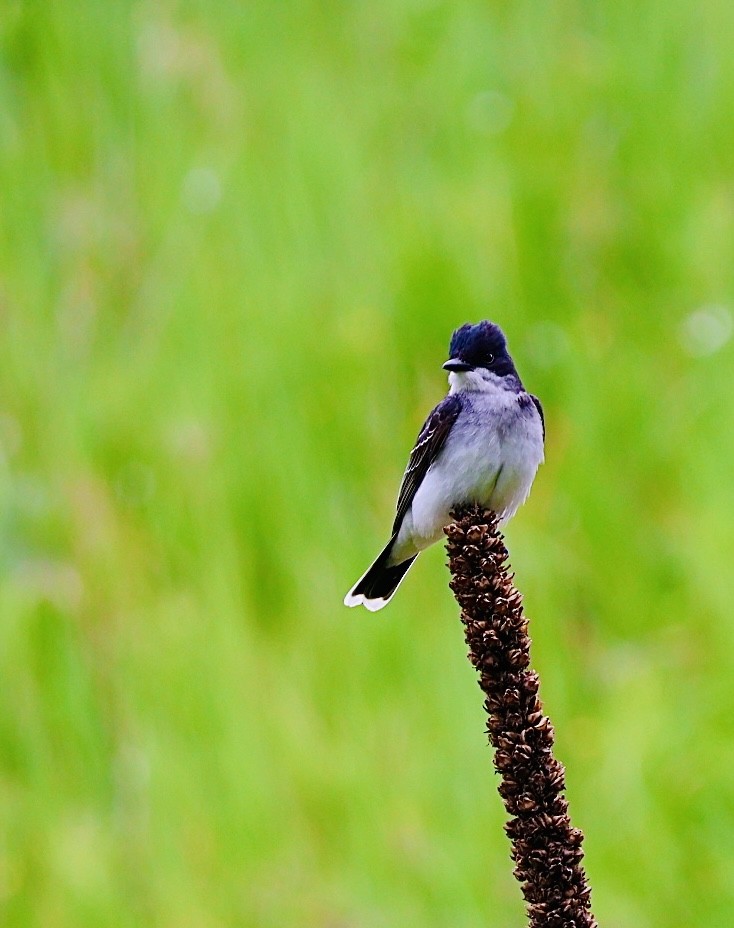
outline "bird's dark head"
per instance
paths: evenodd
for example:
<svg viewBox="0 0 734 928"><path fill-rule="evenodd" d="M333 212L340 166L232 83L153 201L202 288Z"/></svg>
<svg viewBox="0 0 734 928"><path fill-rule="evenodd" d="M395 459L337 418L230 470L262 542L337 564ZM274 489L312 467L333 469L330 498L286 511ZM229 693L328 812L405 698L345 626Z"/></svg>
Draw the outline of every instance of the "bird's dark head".
<svg viewBox="0 0 734 928"><path fill-rule="evenodd" d="M483 321L476 324L467 323L456 330L452 336L449 349L449 360L443 365L446 370L457 373L482 372L487 371L498 377L514 376L519 382L519 378L513 362L509 354L504 334L498 325L488 321Z"/></svg>

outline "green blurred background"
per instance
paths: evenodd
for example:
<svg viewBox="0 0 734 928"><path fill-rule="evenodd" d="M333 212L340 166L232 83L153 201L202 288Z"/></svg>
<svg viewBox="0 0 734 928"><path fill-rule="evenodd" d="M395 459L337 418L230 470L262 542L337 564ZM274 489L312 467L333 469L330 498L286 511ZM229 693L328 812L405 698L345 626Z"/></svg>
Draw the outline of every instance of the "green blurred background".
<svg viewBox="0 0 734 928"><path fill-rule="evenodd" d="M726 926L734 921L734 629L730 607L734 538L732 309L734 302L734 7L729 0L632 2L277 0L244 3L4 0L0 14L0 686L0 913L11 927L303 928L511 928L525 919L511 869L478 690L468 663L440 547L421 558L388 611L345 611L341 598L385 540L403 464L425 414L447 389L441 366L453 327L488 317L503 325L525 382L546 404L547 462L507 537L525 597L547 709L555 722L575 824L583 827L595 910L605 927Z"/></svg>

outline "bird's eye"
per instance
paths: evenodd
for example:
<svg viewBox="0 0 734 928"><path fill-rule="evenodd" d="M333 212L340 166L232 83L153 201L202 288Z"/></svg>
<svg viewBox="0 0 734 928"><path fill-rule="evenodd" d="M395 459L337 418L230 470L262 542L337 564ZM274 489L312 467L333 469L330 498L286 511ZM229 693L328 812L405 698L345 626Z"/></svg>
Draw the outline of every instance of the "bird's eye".
<svg viewBox="0 0 734 928"><path fill-rule="evenodd" d="M493 363L495 359L493 354L489 353L486 358L486 364L489 365Z"/></svg>

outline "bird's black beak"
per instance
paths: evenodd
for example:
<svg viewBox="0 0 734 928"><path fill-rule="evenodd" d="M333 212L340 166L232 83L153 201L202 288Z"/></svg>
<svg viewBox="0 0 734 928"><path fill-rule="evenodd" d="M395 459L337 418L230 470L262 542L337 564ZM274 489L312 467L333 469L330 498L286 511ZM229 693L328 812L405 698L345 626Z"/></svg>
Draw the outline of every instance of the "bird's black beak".
<svg viewBox="0 0 734 928"><path fill-rule="evenodd" d="M474 369L472 365L466 363L457 358L453 358L443 364L443 369L453 372L464 372L471 371Z"/></svg>

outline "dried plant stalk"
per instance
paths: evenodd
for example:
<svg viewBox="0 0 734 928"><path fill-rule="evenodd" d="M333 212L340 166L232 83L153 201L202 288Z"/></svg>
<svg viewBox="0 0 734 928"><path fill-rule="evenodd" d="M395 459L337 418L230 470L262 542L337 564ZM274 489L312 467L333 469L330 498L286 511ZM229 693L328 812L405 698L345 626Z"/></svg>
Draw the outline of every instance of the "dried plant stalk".
<svg viewBox="0 0 734 928"><path fill-rule="evenodd" d="M493 512L476 507L460 509L451 514L455 521L446 528L448 556L452 579L450 585L461 608L470 660L480 675L479 684L485 695L489 740L495 750L494 764L502 779L498 790L511 817L505 828L512 844L511 856L515 863L514 876L521 882L531 928L596 928L597 924L590 910L590 890L582 864L582 832L570 825L567 802L562 795L565 788L565 768L552 754L554 731L538 697L539 677L529 666L530 641L520 593L514 586L508 568L508 553Z"/></svg>

